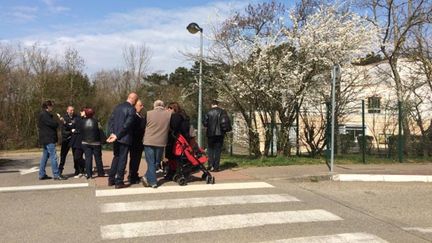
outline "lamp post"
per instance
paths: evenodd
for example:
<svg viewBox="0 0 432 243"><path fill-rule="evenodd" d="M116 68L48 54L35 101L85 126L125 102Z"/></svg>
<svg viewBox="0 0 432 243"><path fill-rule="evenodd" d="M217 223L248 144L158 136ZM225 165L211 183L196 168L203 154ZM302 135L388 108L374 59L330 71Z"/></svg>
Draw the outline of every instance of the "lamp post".
<svg viewBox="0 0 432 243"><path fill-rule="evenodd" d="M194 23L190 23L187 27L187 30L192 34L196 34L194 33L200 32L200 59L199 65L200 63L199 70L199 82L198 87L199 85L198 106L198 120L197 124L198 134L197 133L198 139L198 144L201 148L202 144L202 69L203 49L203 30L198 24Z"/></svg>

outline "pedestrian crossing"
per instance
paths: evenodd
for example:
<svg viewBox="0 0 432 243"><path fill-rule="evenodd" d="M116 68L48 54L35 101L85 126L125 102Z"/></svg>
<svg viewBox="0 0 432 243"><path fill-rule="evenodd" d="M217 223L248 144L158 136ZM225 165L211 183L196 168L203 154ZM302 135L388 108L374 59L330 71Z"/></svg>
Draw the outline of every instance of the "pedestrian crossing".
<svg viewBox="0 0 432 243"><path fill-rule="evenodd" d="M240 231L246 232L247 238L257 230L257 234L266 230L271 231L273 227L293 227L297 225L313 225L332 224L341 225L343 218L327 210L316 208L301 208L302 200L286 193L272 193L275 189L273 185L263 182L248 182L244 183L221 183L213 185L189 185L184 187L176 186L163 186L157 189L147 188L131 188L119 190L96 190L96 196L101 199L99 206L101 214L107 217L111 215L121 215L125 217L100 226L100 233L102 240L122 240L129 241L134 239L138 242L150 240L155 241L165 241L158 237L176 237L176 242L191 242L190 234L201 235L218 235L214 232L230 231L232 234L224 235L227 239L210 238L205 237L202 241L231 242L251 242L237 238L231 238L233 233ZM308 235L272 241L267 242L387 242L377 236L364 232L345 232L341 234L328 234ZM189 214L184 213L170 218L170 212L192 212L208 209L206 215ZM257 240L253 242L265 242ZM130 218L126 216L130 214Z"/></svg>

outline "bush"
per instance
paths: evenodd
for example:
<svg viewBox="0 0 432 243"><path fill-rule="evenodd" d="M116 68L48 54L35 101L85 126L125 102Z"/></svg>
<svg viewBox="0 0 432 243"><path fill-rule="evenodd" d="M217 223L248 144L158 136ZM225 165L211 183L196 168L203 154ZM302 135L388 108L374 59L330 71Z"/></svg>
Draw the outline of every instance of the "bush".
<svg viewBox="0 0 432 243"><path fill-rule="evenodd" d="M365 138L366 143L365 148L365 153L370 155L373 147L373 137L371 136L366 135ZM363 136L361 135L360 134L357 138L360 150L360 152L363 152Z"/></svg>
<svg viewBox="0 0 432 243"><path fill-rule="evenodd" d="M340 135L341 143L341 148L340 148L342 153L345 154L350 152L353 147L354 149L355 144L353 136L349 134L342 134Z"/></svg>

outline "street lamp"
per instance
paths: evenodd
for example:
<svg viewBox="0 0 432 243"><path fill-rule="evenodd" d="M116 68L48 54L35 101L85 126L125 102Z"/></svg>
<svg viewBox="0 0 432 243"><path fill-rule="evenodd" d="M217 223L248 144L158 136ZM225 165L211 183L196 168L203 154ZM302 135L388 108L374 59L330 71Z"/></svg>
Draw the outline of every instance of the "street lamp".
<svg viewBox="0 0 432 243"><path fill-rule="evenodd" d="M200 59L199 65L200 63L199 70L199 83L198 108L198 122L197 126L198 132L197 137L198 135L198 144L201 148L202 144L202 70L203 50L203 30L198 24L194 23L190 23L186 28L192 34L196 34L194 33L200 32Z"/></svg>

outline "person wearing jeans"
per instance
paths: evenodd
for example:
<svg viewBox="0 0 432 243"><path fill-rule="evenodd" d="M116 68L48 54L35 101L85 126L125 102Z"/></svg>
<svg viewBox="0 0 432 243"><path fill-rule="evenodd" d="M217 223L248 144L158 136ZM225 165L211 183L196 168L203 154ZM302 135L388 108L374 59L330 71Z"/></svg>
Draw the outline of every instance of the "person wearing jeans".
<svg viewBox="0 0 432 243"><path fill-rule="evenodd" d="M52 160L51 161L51 165L53 176L55 180L65 180L66 178L59 174L56 150L56 144L58 139L57 134L57 129L59 124L53 117L52 113L54 105L52 101L48 100L42 103L42 110L38 118L39 141L43 148L43 153L40 161L39 174L39 179L41 180L52 179L46 173L45 169L48 159Z"/></svg>
<svg viewBox="0 0 432 243"><path fill-rule="evenodd" d="M165 109L163 101L159 100L156 100L153 105L154 109L147 112L146 117L146 125L144 137L143 142L146 161L148 166L147 171L145 175L142 179L144 186L150 186L153 188L157 188L157 183L156 172L157 164L161 162L162 157L163 149L167 144L168 140L168 135L170 127L170 121L172 112Z"/></svg>
<svg viewBox="0 0 432 243"><path fill-rule="evenodd" d="M148 146L144 145L145 158L147 162L147 166L148 168L146 173L145 174L146 181L148 182L148 186L155 188L157 187L157 180L156 171L158 167L158 165L162 159L163 151L164 151L164 147L152 146Z"/></svg>

